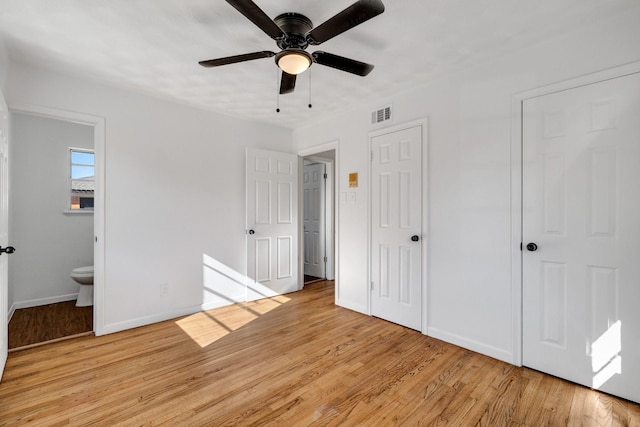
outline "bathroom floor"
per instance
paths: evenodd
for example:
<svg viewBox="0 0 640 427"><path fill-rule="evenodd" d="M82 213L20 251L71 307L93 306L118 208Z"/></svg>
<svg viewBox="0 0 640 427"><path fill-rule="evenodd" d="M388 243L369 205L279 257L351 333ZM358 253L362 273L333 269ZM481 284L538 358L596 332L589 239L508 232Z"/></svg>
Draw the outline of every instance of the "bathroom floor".
<svg viewBox="0 0 640 427"><path fill-rule="evenodd" d="M308 275L305 274L304 277L304 284L306 285L317 282L322 281L327 279L324 279Z"/></svg>
<svg viewBox="0 0 640 427"><path fill-rule="evenodd" d="M93 332L93 307L75 307L76 300L16 310L9 323L9 328L8 346L9 350L85 333Z"/></svg>

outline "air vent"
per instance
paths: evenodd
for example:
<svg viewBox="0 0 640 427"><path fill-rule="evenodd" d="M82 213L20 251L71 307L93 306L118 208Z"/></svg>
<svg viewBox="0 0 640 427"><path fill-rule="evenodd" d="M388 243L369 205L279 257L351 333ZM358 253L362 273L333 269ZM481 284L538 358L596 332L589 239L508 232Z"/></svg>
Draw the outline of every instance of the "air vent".
<svg viewBox="0 0 640 427"><path fill-rule="evenodd" d="M389 105L376 110L372 112L371 118L372 120L372 124L376 124L391 120L391 106Z"/></svg>

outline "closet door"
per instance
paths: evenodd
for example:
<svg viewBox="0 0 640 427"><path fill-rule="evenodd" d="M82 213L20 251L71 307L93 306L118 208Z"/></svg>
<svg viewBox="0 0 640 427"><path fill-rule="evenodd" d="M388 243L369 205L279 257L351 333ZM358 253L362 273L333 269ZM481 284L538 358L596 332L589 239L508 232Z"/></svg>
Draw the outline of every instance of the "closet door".
<svg viewBox="0 0 640 427"><path fill-rule="evenodd" d="M523 107L523 360L526 366L640 403L640 311L637 306L640 299L640 166L640 73L525 100Z"/></svg>
<svg viewBox="0 0 640 427"><path fill-rule="evenodd" d="M416 330L421 330L422 318L422 126L409 128L381 135L371 138L372 161L371 176L371 237L371 307L373 315Z"/></svg>

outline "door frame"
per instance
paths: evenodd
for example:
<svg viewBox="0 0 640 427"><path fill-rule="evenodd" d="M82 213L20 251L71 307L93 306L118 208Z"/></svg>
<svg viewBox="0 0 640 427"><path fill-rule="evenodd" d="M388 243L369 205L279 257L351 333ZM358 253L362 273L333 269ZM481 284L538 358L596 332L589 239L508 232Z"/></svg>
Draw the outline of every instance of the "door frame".
<svg viewBox="0 0 640 427"><path fill-rule="evenodd" d="M367 132L367 151L368 157L366 175L369 185L367 192L368 197L367 210L367 282L367 314L372 316L371 261L372 227L372 209L371 178L372 167L371 162L373 138L383 135L397 132L416 127L421 127L421 145L422 157L421 161L422 189L421 220L421 252L422 285L421 312L421 334L427 334L428 328L428 308L429 272L428 268L429 232L429 226L428 203L429 199L428 174L428 138L429 132L428 117L418 119Z"/></svg>
<svg viewBox="0 0 640 427"><path fill-rule="evenodd" d="M95 191L96 207L94 211L94 289L93 324L93 330L96 336L105 334L105 314L104 310L105 298L105 187L105 119L101 117L51 108L28 104L12 103L9 107L9 113L19 113L92 126L94 130L95 176Z"/></svg>
<svg viewBox="0 0 640 427"><path fill-rule="evenodd" d="M334 164L332 160L322 158L312 155L302 157L303 161L311 161L317 163L322 163L325 167L325 173L327 177L325 181L324 204L325 255L327 259L325 263L325 276L326 280L334 280L333 259L334 238L333 233L334 220L333 216L334 210L334 180ZM304 172L304 164L303 166L303 174ZM304 199L300 202L304 203Z"/></svg>
<svg viewBox="0 0 640 427"><path fill-rule="evenodd" d="M604 81L622 77L640 72L640 62L635 62L551 84L515 94L511 98L511 258L511 276L512 334L512 358L511 363L517 366L522 366L523 360L523 267L523 253L521 249L521 244L523 240L523 146L523 104L526 100Z"/></svg>
<svg viewBox="0 0 640 427"><path fill-rule="evenodd" d="M326 171L331 184L326 186L325 191L325 234L327 238L325 242L325 251L328 259L325 272L328 280L335 280L335 303L339 301L340 290L339 281L338 249L339 235L339 204L335 201L336 189L336 172L339 171L339 140L329 142L297 151L300 159L299 176L299 217L303 219L303 191L302 187L303 183L304 163L304 158L311 158L315 161L322 162L327 166ZM304 244L299 244L299 258L300 270L302 273L300 284L300 290L304 285ZM313 156L321 153L334 150L335 155L335 159L331 161ZM299 221L299 232L302 237L303 234L303 221Z"/></svg>

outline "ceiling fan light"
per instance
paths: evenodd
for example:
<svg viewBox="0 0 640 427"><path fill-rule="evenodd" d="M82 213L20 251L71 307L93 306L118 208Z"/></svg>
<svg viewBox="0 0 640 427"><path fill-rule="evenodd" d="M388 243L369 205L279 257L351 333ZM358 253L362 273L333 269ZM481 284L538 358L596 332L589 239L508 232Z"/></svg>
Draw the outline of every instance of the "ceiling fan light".
<svg viewBox="0 0 640 427"><path fill-rule="evenodd" d="M279 68L288 74L295 75L299 74L307 70L311 66L312 62L310 55L303 51L284 51L282 54L277 56L276 61Z"/></svg>

